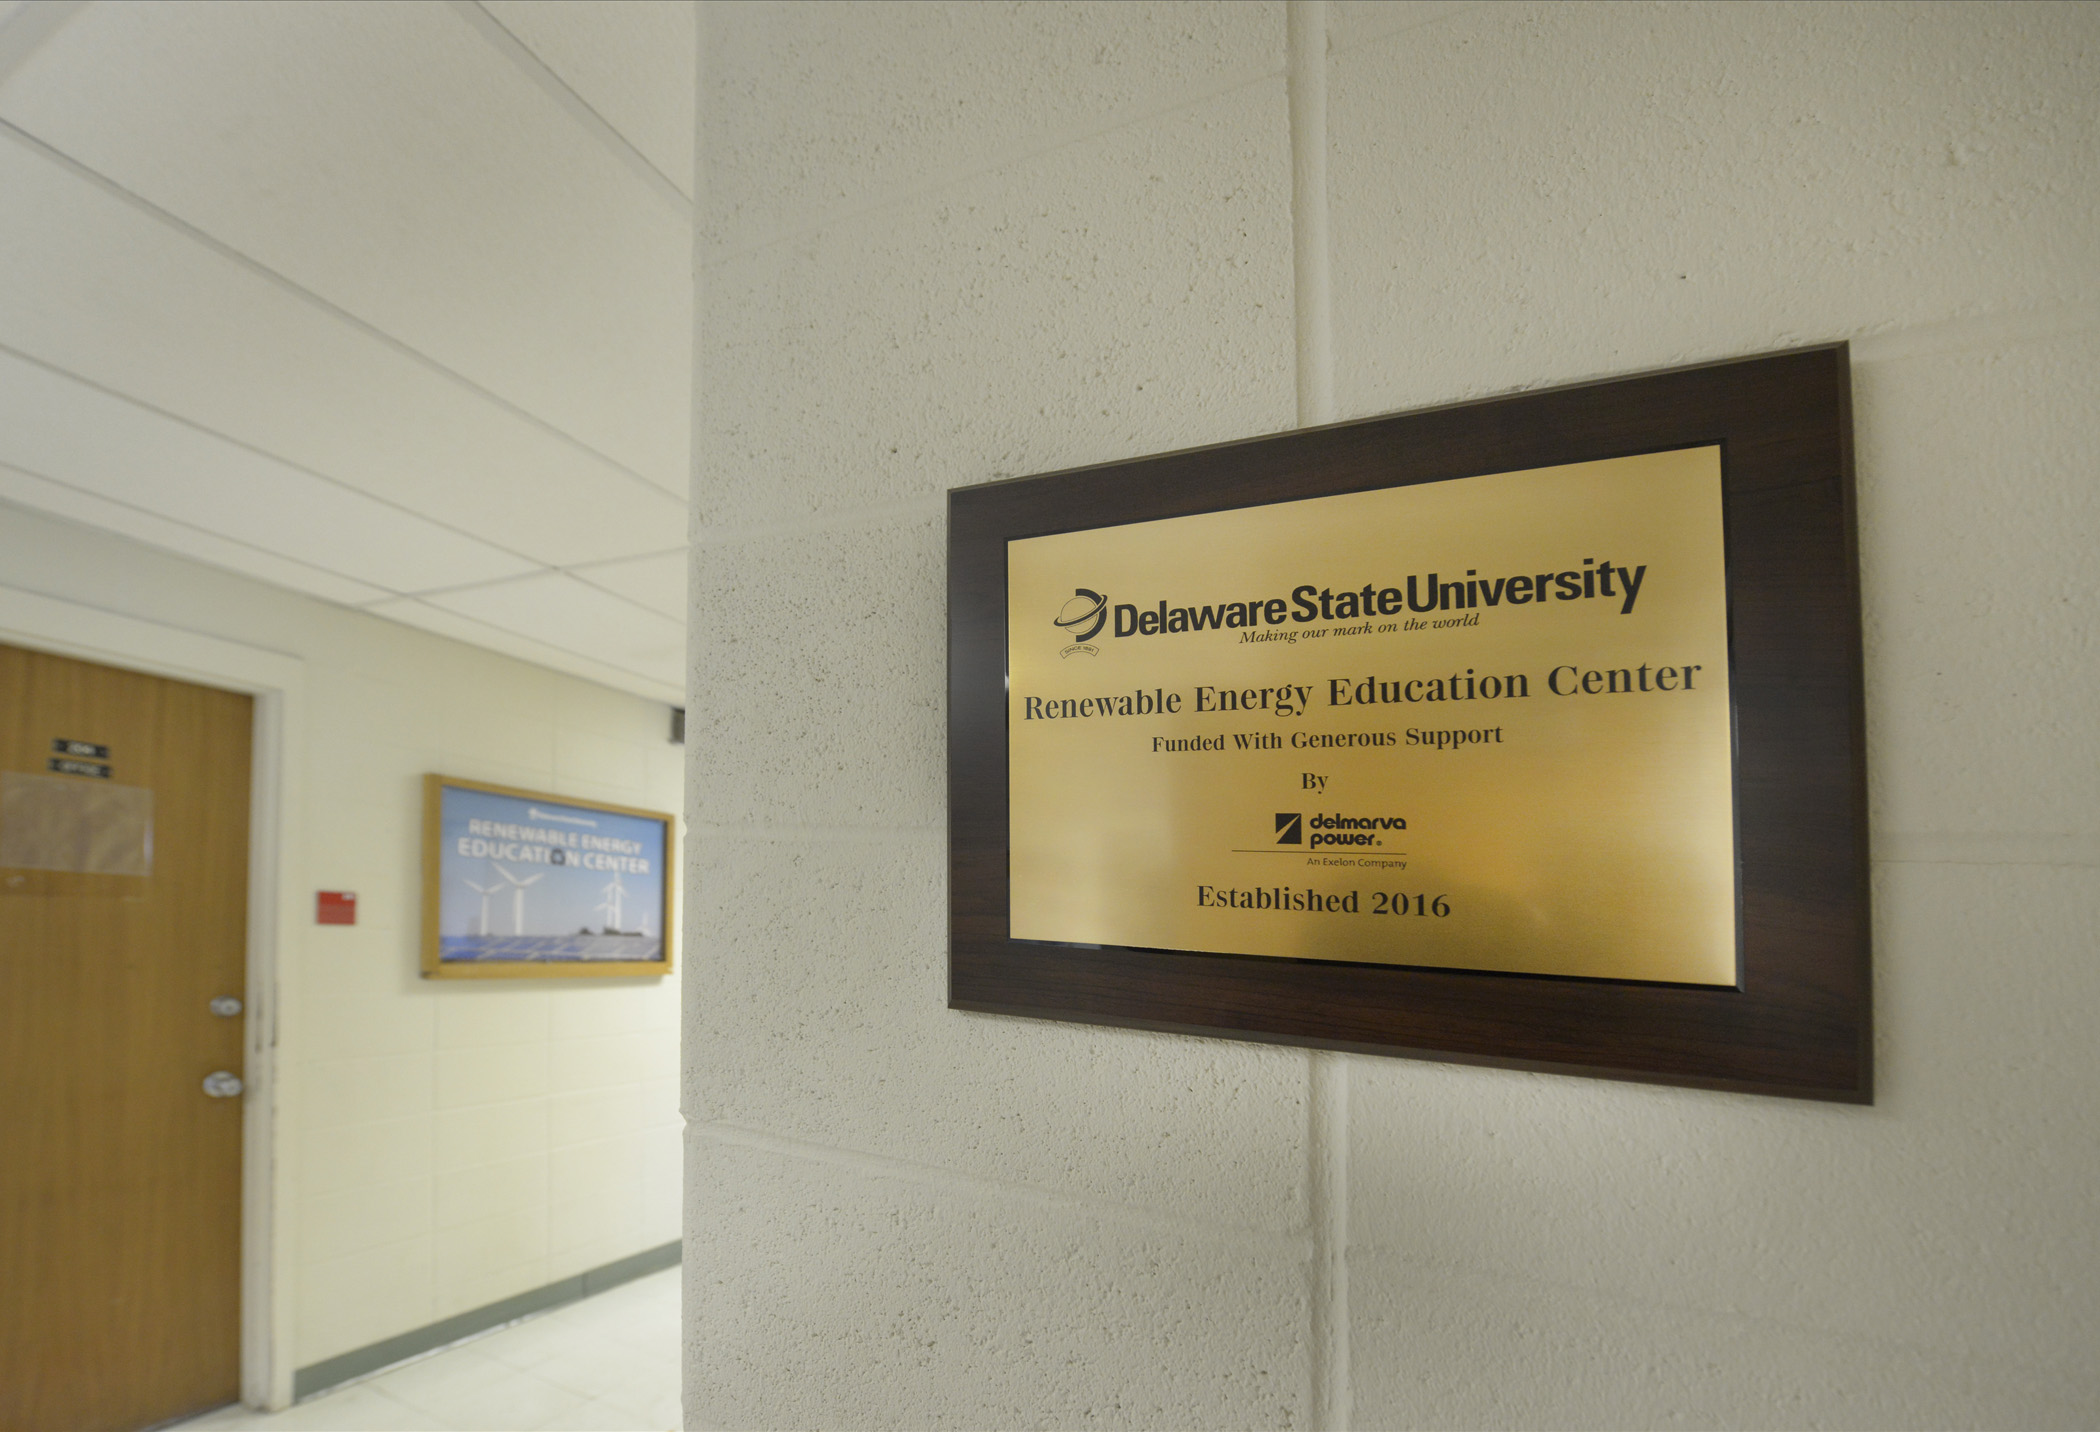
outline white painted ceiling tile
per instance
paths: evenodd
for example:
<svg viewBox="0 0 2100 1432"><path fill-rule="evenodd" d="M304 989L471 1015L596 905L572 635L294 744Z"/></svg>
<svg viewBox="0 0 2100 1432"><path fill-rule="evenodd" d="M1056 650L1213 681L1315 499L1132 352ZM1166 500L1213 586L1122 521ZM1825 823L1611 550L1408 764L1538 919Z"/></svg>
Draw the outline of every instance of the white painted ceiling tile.
<svg viewBox="0 0 2100 1432"><path fill-rule="evenodd" d="M687 614L687 550L681 548L675 551L612 562L594 564L573 570L573 575L592 585L604 588L683 624Z"/></svg>
<svg viewBox="0 0 2100 1432"><path fill-rule="evenodd" d="M685 491L689 388L690 212L680 212L449 7L396 0L322 0L262 5L160 0L157 4L91 5L37 51L0 91L0 115L112 180L333 304L571 434L676 494Z"/></svg>
<svg viewBox="0 0 2100 1432"><path fill-rule="evenodd" d="M390 596L382 589L257 548L0 464L0 499L125 536L177 554L338 603L359 604Z"/></svg>
<svg viewBox="0 0 2100 1432"><path fill-rule="evenodd" d="M691 196L694 159L697 6L684 0L481 0L484 9L539 57L543 63L680 190Z"/></svg>
<svg viewBox="0 0 2100 1432"><path fill-rule="evenodd" d="M684 623L651 612L560 572L544 574L425 596L429 604L667 684L681 683L684 663Z"/></svg>
<svg viewBox="0 0 2100 1432"><path fill-rule="evenodd" d="M40 153L0 137L0 343L453 527L484 533L491 542L553 567L662 548L665 531L683 532L682 502L164 224Z"/></svg>
<svg viewBox="0 0 2100 1432"><path fill-rule="evenodd" d="M40 47L47 39L67 22L83 0L42 0L33 6L26 0L0 0L0 83Z"/></svg>
<svg viewBox="0 0 2100 1432"><path fill-rule="evenodd" d="M494 626L418 599L404 598L373 604L365 610L403 623L631 693L680 705L685 700L682 676L667 681L621 668L498 626Z"/></svg>
<svg viewBox="0 0 2100 1432"><path fill-rule="evenodd" d="M398 592L504 577L534 569L530 561L397 509L10 354L0 353L0 459L33 474Z"/></svg>

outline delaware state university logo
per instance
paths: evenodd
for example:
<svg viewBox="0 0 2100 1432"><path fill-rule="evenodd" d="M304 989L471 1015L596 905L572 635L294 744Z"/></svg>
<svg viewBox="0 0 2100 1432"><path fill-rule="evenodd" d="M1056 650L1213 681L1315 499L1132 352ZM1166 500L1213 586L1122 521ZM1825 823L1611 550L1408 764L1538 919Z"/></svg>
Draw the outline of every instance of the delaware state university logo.
<svg viewBox="0 0 2100 1432"><path fill-rule="evenodd" d="M1106 623L1109 609L1104 595L1080 587L1065 604L1053 623L1070 639L1060 655L1067 658L1077 653L1098 654L1098 648L1090 644Z"/></svg>

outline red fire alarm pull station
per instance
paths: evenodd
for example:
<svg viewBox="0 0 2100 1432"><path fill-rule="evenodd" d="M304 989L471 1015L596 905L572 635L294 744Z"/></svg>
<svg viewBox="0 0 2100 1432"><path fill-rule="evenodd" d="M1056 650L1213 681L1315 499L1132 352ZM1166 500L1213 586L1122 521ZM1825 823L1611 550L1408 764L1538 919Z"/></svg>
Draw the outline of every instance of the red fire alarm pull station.
<svg viewBox="0 0 2100 1432"><path fill-rule="evenodd" d="M335 891L319 891L317 898L316 923L326 925L354 925L356 921L357 898L355 892Z"/></svg>

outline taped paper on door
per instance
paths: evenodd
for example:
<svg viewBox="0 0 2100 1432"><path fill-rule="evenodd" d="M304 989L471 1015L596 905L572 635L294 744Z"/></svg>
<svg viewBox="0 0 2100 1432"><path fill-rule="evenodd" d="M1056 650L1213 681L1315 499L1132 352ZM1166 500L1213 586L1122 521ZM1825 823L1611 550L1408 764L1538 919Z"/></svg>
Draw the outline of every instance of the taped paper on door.
<svg viewBox="0 0 2100 1432"><path fill-rule="evenodd" d="M149 876L152 870L153 792L146 788L18 772L0 772L0 867L102 875Z"/></svg>

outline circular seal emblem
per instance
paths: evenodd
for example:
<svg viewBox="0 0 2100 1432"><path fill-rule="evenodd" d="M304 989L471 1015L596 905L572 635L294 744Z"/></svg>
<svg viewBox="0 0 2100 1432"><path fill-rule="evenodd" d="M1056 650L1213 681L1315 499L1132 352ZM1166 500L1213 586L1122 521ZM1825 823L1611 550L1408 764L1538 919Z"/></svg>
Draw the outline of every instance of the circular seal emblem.
<svg viewBox="0 0 2100 1432"><path fill-rule="evenodd" d="M1064 605L1054 622L1074 645L1087 643L1100 632L1107 619L1107 602L1102 594L1081 587Z"/></svg>

